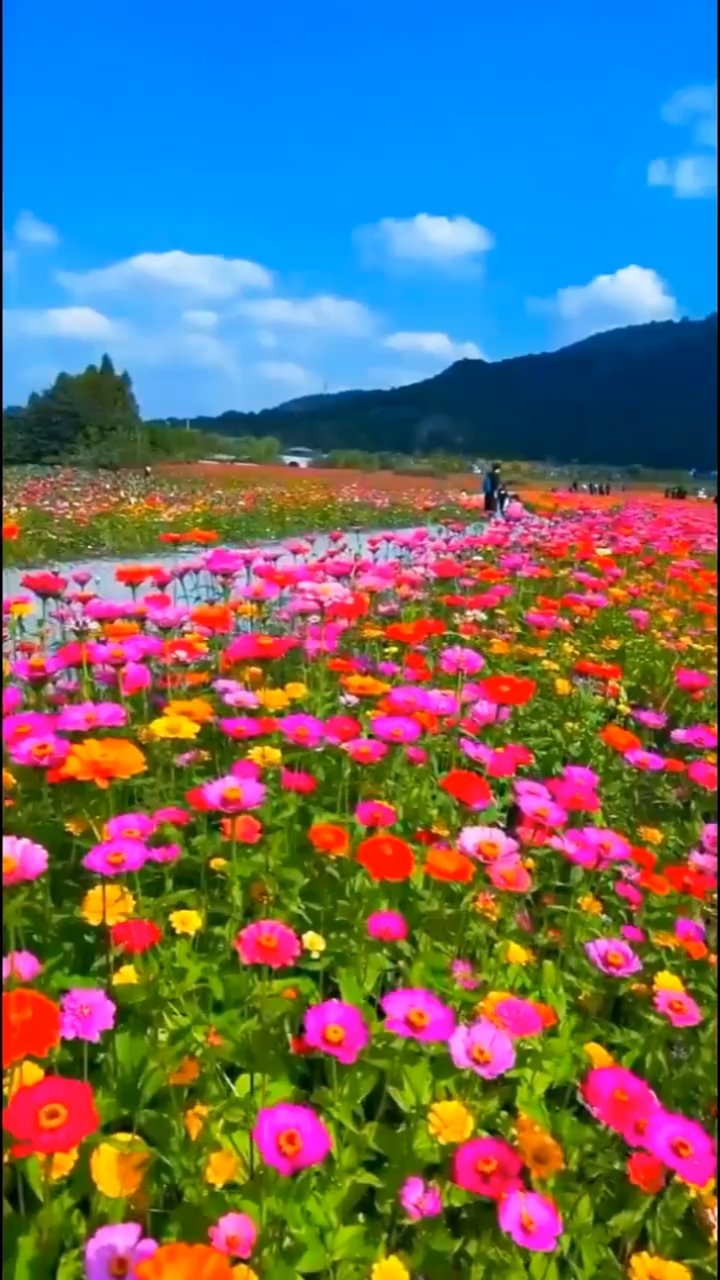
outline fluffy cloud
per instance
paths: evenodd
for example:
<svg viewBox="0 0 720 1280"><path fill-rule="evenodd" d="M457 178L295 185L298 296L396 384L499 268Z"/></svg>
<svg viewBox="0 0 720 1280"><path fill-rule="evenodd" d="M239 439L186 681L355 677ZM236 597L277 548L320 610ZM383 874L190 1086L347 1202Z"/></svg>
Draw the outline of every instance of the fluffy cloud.
<svg viewBox="0 0 720 1280"><path fill-rule="evenodd" d="M263 266L247 260L226 258L221 256L190 254L179 249L170 252L140 254L105 267L84 272L58 271L57 279L65 288L79 296L92 296L104 293L130 293L148 290L201 299L228 299L245 290L269 289L273 282L272 274Z"/></svg>
<svg viewBox="0 0 720 1280"><path fill-rule="evenodd" d="M266 381L279 384L297 391L308 392L319 387L319 380L301 365L290 361L264 361L258 363L256 367L258 373Z"/></svg>
<svg viewBox="0 0 720 1280"><path fill-rule="evenodd" d="M208 310L191 310L183 311L181 318L188 327L207 331L213 329L217 326L219 317L216 312Z"/></svg>
<svg viewBox="0 0 720 1280"><path fill-rule="evenodd" d="M58 233L54 227L41 221L28 211L22 211L16 221L14 227L14 237L17 242L28 245L54 247L59 243L60 238Z"/></svg>
<svg viewBox="0 0 720 1280"><path fill-rule="evenodd" d="M483 358L480 349L472 342L455 342L446 333L411 331L394 333L384 338L384 345L394 351L420 353L449 362L467 358L472 359Z"/></svg>
<svg viewBox="0 0 720 1280"><path fill-rule="evenodd" d="M476 262L495 245L494 236L485 227L464 216L449 217L421 213L409 219L384 218L376 224L360 228L355 233L359 246L371 260L378 257L407 264L423 264L435 267L456 267L460 264Z"/></svg>
<svg viewBox="0 0 720 1280"><path fill-rule="evenodd" d="M126 327L122 322L113 320L92 308L79 306L62 308L4 310L3 315L3 326L5 334L10 337L21 336L32 338L56 338L86 341L121 339L128 333Z"/></svg>
<svg viewBox="0 0 720 1280"><path fill-rule="evenodd" d="M552 299L528 300L529 308L555 317L560 323L564 338L575 340L591 334L629 325L672 319L678 314L677 302L670 292L666 283L654 270L631 264L611 274L598 275L586 285L561 288Z"/></svg>
<svg viewBox="0 0 720 1280"><path fill-rule="evenodd" d="M691 199L711 197L717 194L717 90L715 85L698 85L677 91L661 108L661 117L669 125L690 131L691 150L671 158L654 159L648 167L647 179L650 186L670 188L677 199Z"/></svg>
<svg viewBox="0 0 720 1280"><path fill-rule="evenodd" d="M294 328L326 331L347 336L366 336L373 332L376 321L369 309L354 300L338 298L330 295L319 295L308 299L293 299L278 297L253 300L238 304L238 313L255 320L264 325L273 325Z"/></svg>

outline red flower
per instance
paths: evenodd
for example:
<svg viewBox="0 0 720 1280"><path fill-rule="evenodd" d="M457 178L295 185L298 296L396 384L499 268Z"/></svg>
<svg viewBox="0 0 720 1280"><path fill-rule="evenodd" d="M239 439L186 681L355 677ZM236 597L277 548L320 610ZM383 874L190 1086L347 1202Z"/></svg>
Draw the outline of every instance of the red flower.
<svg viewBox="0 0 720 1280"><path fill-rule="evenodd" d="M488 677L478 683L478 694L480 699L495 703L516 706L522 706L529 702L536 690L536 683L532 679L511 675L498 675Z"/></svg>
<svg viewBox="0 0 720 1280"><path fill-rule="evenodd" d="M493 797L487 782L481 776L470 771L459 769L453 769L439 782L440 788L455 799L473 809L482 809L488 806L492 801Z"/></svg>
<svg viewBox="0 0 720 1280"><path fill-rule="evenodd" d="M413 873L415 862L412 850L406 842L395 836L383 833L372 836L360 843L357 852L357 860L368 872L373 880L399 882L408 879Z"/></svg>
<svg viewBox="0 0 720 1280"><path fill-rule="evenodd" d="M20 1087L10 1100L3 1116L3 1128L19 1141L12 1149L12 1154L19 1159L34 1154L47 1156L60 1152L69 1152L98 1128L100 1121L94 1104L92 1090L88 1083L54 1076L46 1076L34 1085Z"/></svg>
<svg viewBox="0 0 720 1280"><path fill-rule="evenodd" d="M261 838L264 830L262 824L250 814L241 814L233 817L221 819L220 826L221 835L224 840L233 840L239 843L250 844L256 844Z"/></svg>
<svg viewBox="0 0 720 1280"><path fill-rule="evenodd" d="M680 894L685 893L701 901L705 899L707 893L712 891L718 886L716 877L697 872L685 865L674 865L664 868L665 878L669 881L673 889Z"/></svg>
<svg viewBox="0 0 720 1280"><path fill-rule="evenodd" d="M661 1161L656 1157L644 1152L634 1152L627 1161L627 1170L629 1181L647 1194L653 1195L660 1191L664 1185L664 1167Z"/></svg>
<svg viewBox="0 0 720 1280"><path fill-rule="evenodd" d="M111 926L110 933L112 944L120 949L126 954L131 955L140 954L158 943L162 937L162 930L154 922L138 919L133 919L117 923Z"/></svg>
<svg viewBox="0 0 720 1280"><path fill-rule="evenodd" d="M3 992L2 1003L2 1062L3 1070L26 1057L43 1058L60 1042L60 1015L58 1007L47 997L38 991L26 988L18 988L9 992Z"/></svg>

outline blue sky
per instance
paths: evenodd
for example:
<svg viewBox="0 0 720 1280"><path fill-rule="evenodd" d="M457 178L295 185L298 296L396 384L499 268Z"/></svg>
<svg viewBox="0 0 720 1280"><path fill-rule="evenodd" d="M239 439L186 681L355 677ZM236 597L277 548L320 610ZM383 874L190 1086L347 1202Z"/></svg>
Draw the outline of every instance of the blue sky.
<svg viewBox="0 0 720 1280"><path fill-rule="evenodd" d="M279 0L259 6L220 0L126 0L119 6L45 0L6 0L4 7L4 403L17 403L49 383L60 369L78 370L106 350L133 375L143 412L151 417L258 408L316 390L395 385L433 374L463 354L493 359L552 348L607 327L681 315L701 316L716 308L716 20L713 0L605 0L601 6L527 0L504 6L461 0L449 6L421 0L368 0L352 7L333 0Z"/></svg>

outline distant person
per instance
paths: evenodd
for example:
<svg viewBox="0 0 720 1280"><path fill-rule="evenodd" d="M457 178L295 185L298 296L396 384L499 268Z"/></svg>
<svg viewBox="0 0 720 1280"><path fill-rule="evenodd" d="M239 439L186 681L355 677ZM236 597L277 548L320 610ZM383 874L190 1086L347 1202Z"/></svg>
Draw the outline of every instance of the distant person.
<svg viewBox="0 0 720 1280"><path fill-rule="evenodd" d="M501 518L505 518L507 508L510 500L510 496L505 484L501 482L497 491L497 512Z"/></svg>
<svg viewBox="0 0 720 1280"><path fill-rule="evenodd" d="M485 474L483 485L484 509L487 514L494 514L497 508L497 498L501 477L501 464L497 463Z"/></svg>
<svg viewBox="0 0 720 1280"><path fill-rule="evenodd" d="M146 465L144 469L144 474L146 479L150 477L151 473L151 469L150 465Z"/></svg>

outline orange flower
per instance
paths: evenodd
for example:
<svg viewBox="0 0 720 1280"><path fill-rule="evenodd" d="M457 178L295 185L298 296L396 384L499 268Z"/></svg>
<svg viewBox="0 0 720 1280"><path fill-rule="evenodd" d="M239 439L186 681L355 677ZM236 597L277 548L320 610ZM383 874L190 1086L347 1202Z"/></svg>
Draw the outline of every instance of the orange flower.
<svg viewBox="0 0 720 1280"><path fill-rule="evenodd" d="M221 604L205 603L195 607L190 614L190 619L195 625L200 626L218 634L228 634L233 628L233 612L227 605Z"/></svg>
<svg viewBox="0 0 720 1280"><path fill-rule="evenodd" d="M260 840L263 834L263 826L259 821L250 815L243 814L230 818L221 818L220 827L222 838L229 841L233 840L239 843L254 844Z"/></svg>
<svg viewBox="0 0 720 1280"><path fill-rule="evenodd" d="M553 1137L528 1117L519 1116L516 1126L516 1137L518 1149L529 1171L536 1180L546 1179L564 1168L564 1160L562 1150Z"/></svg>
<svg viewBox="0 0 720 1280"><path fill-rule="evenodd" d="M308 832L308 838L318 852L323 853L331 857L341 857L347 855L350 844L349 835L344 829L336 825L328 823L319 823L312 825Z"/></svg>
<svg viewBox="0 0 720 1280"><path fill-rule="evenodd" d="M387 834L377 834L363 841L359 846L357 852L357 860L368 872L373 880L399 882L408 879L413 873L415 862L412 850L408 844L398 837Z"/></svg>
<svg viewBox="0 0 720 1280"><path fill-rule="evenodd" d="M632 749L638 749L641 745L639 738L634 734L617 724L610 724L600 731L599 737L606 745L622 754Z"/></svg>
<svg viewBox="0 0 720 1280"><path fill-rule="evenodd" d="M213 705L201 698L170 701L163 709L163 716L183 716L196 722L202 724L212 719L214 715Z"/></svg>
<svg viewBox="0 0 720 1280"><path fill-rule="evenodd" d="M3 523L3 540L14 540L18 537L20 530L19 525L14 522Z"/></svg>
<svg viewBox="0 0 720 1280"><path fill-rule="evenodd" d="M60 1042L60 1015L58 1007L46 995L29 988L18 988L2 993L2 1070L27 1057L43 1058Z"/></svg>
<svg viewBox="0 0 720 1280"><path fill-rule="evenodd" d="M134 1274L137 1280L232 1280L232 1266L227 1256L206 1245L176 1243L162 1246L150 1257L135 1264Z"/></svg>
<svg viewBox="0 0 720 1280"><path fill-rule="evenodd" d="M52 771L52 781L63 781L68 780L93 782L102 789L106 789L112 780L124 780L146 771L147 767L144 755L136 745L124 739L107 739L99 740L89 738L72 744L68 756L59 769Z"/></svg>
<svg viewBox="0 0 720 1280"><path fill-rule="evenodd" d="M128 619L116 619L105 623L102 628L103 634L108 640L116 640L126 638L138 634L140 630L139 623Z"/></svg>
<svg viewBox="0 0 720 1280"><path fill-rule="evenodd" d="M200 1065L197 1059L193 1055L188 1055L182 1059L178 1067L172 1072L168 1078L168 1083L172 1085L188 1085L197 1080L200 1074Z"/></svg>
<svg viewBox="0 0 720 1280"><path fill-rule="evenodd" d="M142 585L145 581L150 580L154 574L161 571L161 566L155 566L144 564L138 565L118 566L115 571L115 580L119 583L129 586L132 588Z"/></svg>
<svg viewBox="0 0 720 1280"><path fill-rule="evenodd" d="M388 684L373 677L357 674L341 677L341 683L350 695L360 697L376 697L387 693L390 687Z"/></svg>
<svg viewBox="0 0 720 1280"><path fill-rule="evenodd" d="M658 896L667 896L671 890L670 882L663 875L647 870L643 869L640 874L638 881L639 885L649 892Z"/></svg>
<svg viewBox="0 0 720 1280"><path fill-rule="evenodd" d="M475 864L467 857L460 852L435 846L429 849L423 869L432 879L466 884L471 881L475 873Z"/></svg>

